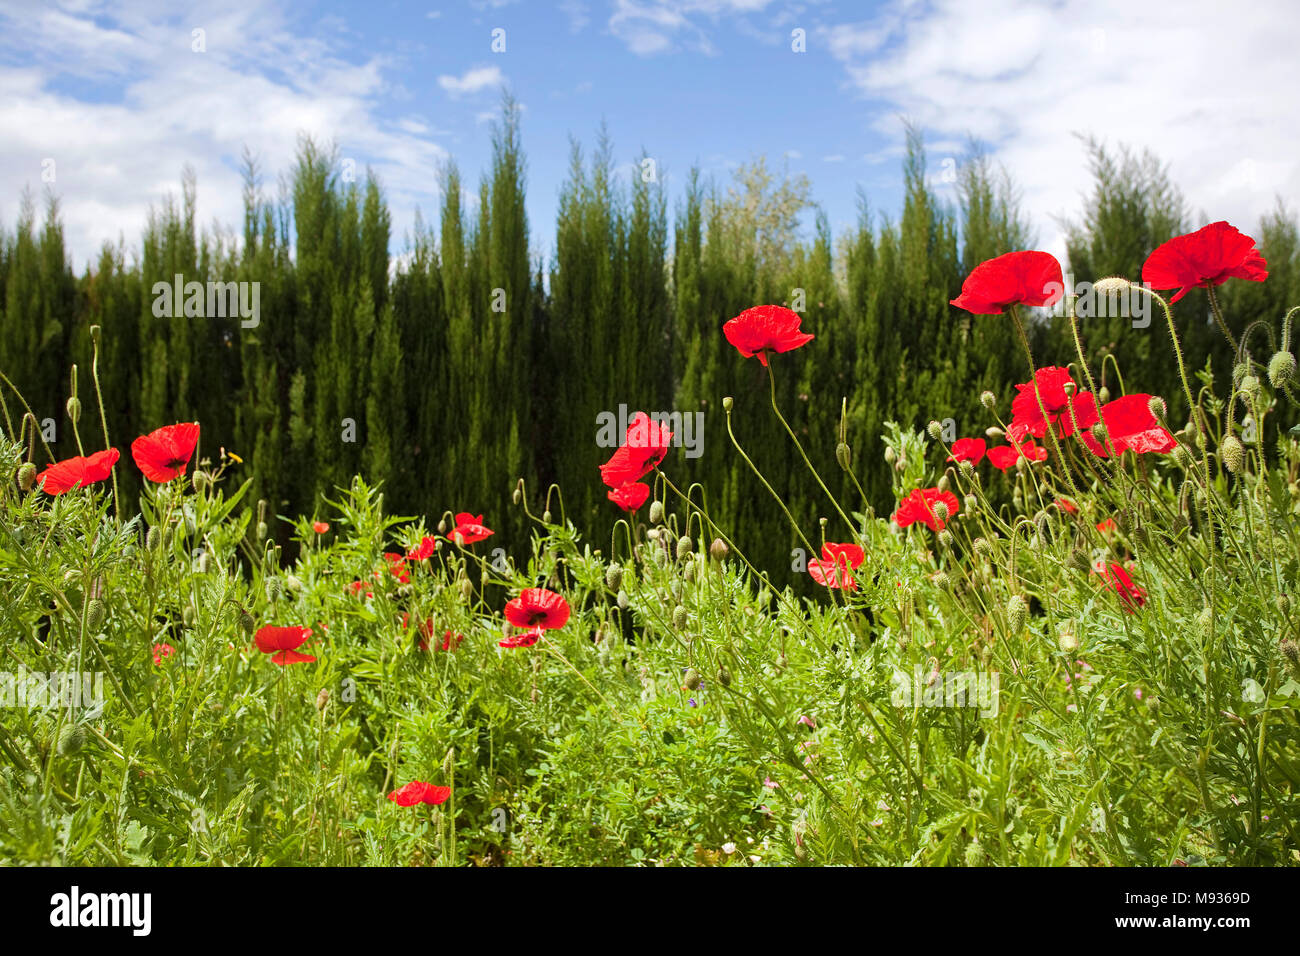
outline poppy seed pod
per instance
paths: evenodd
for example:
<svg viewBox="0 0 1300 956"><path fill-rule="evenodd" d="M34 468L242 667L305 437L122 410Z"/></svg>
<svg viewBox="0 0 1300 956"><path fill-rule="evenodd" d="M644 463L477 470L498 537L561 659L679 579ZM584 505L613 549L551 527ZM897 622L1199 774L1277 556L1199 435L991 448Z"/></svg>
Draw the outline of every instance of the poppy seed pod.
<svg viewBox="0 0 1300 956"><path fill-rule="evenodd" d="M1013 595L1009 600L1006 607L1009 631L1012 636L1018 635L1024 628L1027 622L1028 614L1028 607L1024 599L1019 595Z"/></svg>
<svg viewBox="0 0 1300 956"><path fill-rule="evenodd" d="M731 673L729 671L725 666L720 666L717 673L717 678L720 685L725 688L730 686L732 679Z"/></svg>
<svg viewBox="0 0 1300 956"><path fill-rule="evenodd" d="M681 605L677 605L674 610L673 615L673 622L674 628L678 631L682 631L686 629L688 622L688 613L685 607Z"/></svg>
<svg viewBox="0 0 1300 956"><path fill-rule="evenodd" d="M1289 352L1281 351L1273 355L1268 366L1268 374L1271 384L1275 387L1280 387L1293 381L1296 374L1297 364L1294 355Z"/></svg>
<svg viewBox="0 0 1300 956"><path fill-rule="evenodd" d="M839 442L836 447L835 453L837 462L843 470L849 471L851 466L851 455L850 446L844 442Z"/></svg>
<svg viewBox="0 0 1300 956"><path fill-rule="evenodd" d="M1148 407L1152 415L1160 420L1164 420L1167 413L1167 407L1165 401L1160 396L1152 396L1148 403Z"/></svg>
<svg viewBox="0 0 1300 956"><path fill-rule="evenodd" d="M713 560L720 562L726 559L729 553L729 549L726 543L720 538L715 538L710 547L710 555Z"/></svg>
<svg viewBox="0 0 1300 956"><path fill-rule="evenodd" d="M664 510L662 502L656 500L651 503L649 511L649 520L652 525L656 525L662 523L664 516Z"/></svg>
<svg viewBox="0 0 1300 956"><path fill-rule="evenodd" d="M1234 474L1240 473L1244 460L1244 450L1242 444L1235 436L1229 435L1221 442L1219 450L1220 457L1228 471Z"/></svg>
<svg viewBox="0 0 1300 956"><path fill-rule="evenodd" d="M35 483L37 472L36 466L30 462L26 462L20 466L17 472L17 478L19 486L23 492L27 492L31 490Z"/></svg>
<svg viewBox="0 0 1300 956"><path fill-rule="evenodd" d="M699 688L701 681L701 677L695 668L687 668L684 677L684 685L689 689L693 691Z"/></svg>
<svg viewBox="0 0 1300 956"><path fill-rule="evenodd" d="M611 590L617 592L621 587L623 576L623 567L618 564L611 564L607 570L605 579L607 587Z"/></svg>
<svg viewBox="0 0 1300 956"><path fill-rule="evenodd" d="M992 391L986 390L980 394L980 401L984 408L989 411L995 411L997 400L995 395Z"/></svg>

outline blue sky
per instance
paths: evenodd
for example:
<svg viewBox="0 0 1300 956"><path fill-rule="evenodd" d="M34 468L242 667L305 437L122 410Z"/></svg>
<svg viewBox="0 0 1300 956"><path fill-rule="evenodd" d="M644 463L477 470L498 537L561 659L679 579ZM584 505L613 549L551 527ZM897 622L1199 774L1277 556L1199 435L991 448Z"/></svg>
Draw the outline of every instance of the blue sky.
<svg viewBox="0 0 1300 956"><path fill-rule="evenodd" d="M534 251L550 252L557 195L568 166L570 135L591 149L601 120L608 124L617 163L630 164L644 149L656 162L673 202L692 163L725 184L736 165L759 156L807 175L837 234L855 219L859 186L882 214L899 210L903 115L924 128L936 190L952 195L938 173L974 134L1019 182L1042 248L1060 251L1059 216L1075 214L1089 181L1075 131L1158 151L1205 221L1226 217L1250 232L1277 196L1300 197L1300 163L1291 143L1298 121L1294 48L1300 27L1296 4L1265 0L1239 19L1234 5L1203 0L1133 4L1120 0L884 0L868 3L760 0L481 0L285 3L237 0L215 3L69 1L64 3L0 2L0 224L11 229L24 185L43 190L42 170L52 169L78 268L110 237L136 246L149 205L178 188L183 163L197 169L201 221L239 224L239 155L245 145L260 157L271 179L290 167L299 131L336 143L342 156L376 168L393 208L396 253L418 207L432 219L439 201L440 164L453 157L472 189L489 162L490 128L504 86L521 101ZM803 30L806 53L792 50L794 30ZM505 51L491 48L496 29L504 30Z"/></svg>

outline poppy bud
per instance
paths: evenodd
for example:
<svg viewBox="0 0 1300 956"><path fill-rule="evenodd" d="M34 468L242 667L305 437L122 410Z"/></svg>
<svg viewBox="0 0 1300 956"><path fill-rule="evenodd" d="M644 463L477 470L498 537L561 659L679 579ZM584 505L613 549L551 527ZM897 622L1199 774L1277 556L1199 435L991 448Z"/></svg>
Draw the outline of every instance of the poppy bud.
<svg viewBox="0 0 1300 956"><path fill-rule="evenodd" d="M966 495L964 498L964 503L967 514L968 514L976 510L978 502L974 495Z"/></svg>
<svg viewBox="0 0 1300 956"><path fill-rule="evenodd" d="M696 568L696 563L694 560L690 560L683 570L683 579L688 582L692 582L695 580Z"/></svg>
<svg viewBox="0 0 1300 956"><path fill-rule="evenodd" d="M241 608L237 616L238 626L247 634L251 635L254 631L256 622L249 611Z"/></svg>
<svg viewBox="0 0 1300 956"><path fill-rule="evenodd" d="M842 441L837 444L835 452L837 462L843 470L850 471L851 455L850 448L848 444Z"/></svg>
<svg viewBox="0 0 1300 956"><path fill-rule="evenodd" d="M210 568L210 557L209 552L205 551L200 554L198 559L196 569L199 574L207 574Z"/></svg>
<svg viewBox="0 0 1300 956"><path fill-rule="evenodd" d="M937 539L940 546L947 548L951 546L952 542L952 534L946 528L938 533Z"/></svg>
<svg viewBox="0 0 1300 956"><path fill-rule="evenodd" d="M212 485L211 479L207 472L200 470L195 470L191 481L196 492L202 492Z"/></svg>
<svg viewBox="0 0 1300 956"><path fill-rule="evenodd" d="M946 588L949 583L949 578L946 572L940 571L935 573L931 580L935 587L942 589ZM951 533L944 531L939 534L940 543L946 547L951 544ZM948 535L948 540L944 541L944 535Z"/></svg>
<svg viewBox="0 0 1300 956"><path fill-rule="evenodd" d="M1073 625L1067 622L1062 628L1058 636L1058 647L1062 653L1069 654L1073 654L1078 650L1079 644L1077 637L1074 633Z"/></svg>
<svg viewBox="0 0 1300 956"><path fill-rule="evenodd" d="M265 522L258 522L256 529L256 538L258 542L264 541L268 532L268 528Z"/></svg>
<svg viewBox="0 0 1300 956"><path fill-rule="evenodd" d="M728 669L724 666L720 666L717 673L717 678L720 685L725 688L730 686L732 680L732 676Z"/></svg>
<svg viewBox="0 0 1300 956"><path fill-rule="evenodd" d="M548 525L552 523L552 515L549 509L544 511L542 515L542 519L543 523Z"/></svg>
<svg viewBox="0 0 1300 956"><path fill-rule="evenodd" d="M997 400L995 395L992 391L986 390L980 394L980 402L986 410L995 411Z"/></svg>
<svg viewBox="0 0 1300 956"><path fill-rule="evenodd" d="M898 457L893 447L887 447L884 453L884 458L887 464L893 465Z"/></svg>
<svg viewBox="0 0 1300 956"><path fill-rule="evenodd" d="M80 420L82 409L82 405L79 399L74 395L67 400L66 407L68 417L75 426Z"/></svg>
<svg viewBox="0 0 1300 956"><path fill-rule="evenodd" d="M931 438L937 441L942 437L942 424L936 420L931 420L927 426L927 431Z"/></svg>
<svg viewBox="0 0 1300 956"><path fill-rule="evenodd" d="M87 735L87 730L84 724L71 724L64 727L59 736L57 745L59 754L66 756L73 755L79 752L84 745Z"/></svg>
<svg viewBox="0 0 1300 956"><path fill-rule="evenodd" d="M729 414L732 410L733 406L733 399L729 396L725 396L722 401L723 411Z"/></svg>
<svg viewBox="0 0 1300 956"><path fill-rule="evenodd" d="M1240 391L1248 404L1253 404L1259 396L1260 390L1260 382L1258 378L1253 375L1248 375L1242 379L1240 386Z"/></svg>
<svg viewBox="0 0 1300 956"><path fill-rule="evenodd" d="M977 537L973 542L973 547L976 553L984 557L991 557L992 553L992 547L989 541L983 537Z"/></svg>
<svg viewBox="0 0 1300 956"><path fill-rule="evenodd" d="M89 328L89 333L93 344L97 346L99 344L101 332L101 326L98 324L92 324Z"/></svg>
<svg viewBox="0 0 1300 956"><path fill-rule="evenodd" d="M940 501L934 504L933 511L936 518L941 522L943 522L947 520L949 516L949 510L947 506L944 502Z"/></svg>
<svg viewBox="0 0 1300 956"><path fill-rule="evenodd" d="M948 476L945 472L939 479L936 486L939 491L945 492L950 490L951 484Z"/></svg>
<svg viewBox="0 0 1300 956"><path fill-rule="evenodd" d="M680 603L682 599L683 588L680 580L671 580L670 589L675 602Z"/></svg>
<svg viewBox="0 0 1300 956"><path fill-rule="evenodd" d="M268 503L265 499L259 499L257 506L257 516L259 524L265 522Z"/></svg>
<svg viewBox="0 0 1300 956"><path fill-rule="evenodd" d="M619 590L616 597L617 604L620 610L626 611L631 603L625 590Z"/></svg>
<svg viewBox="0 0 1300 956"><path fill-rule="evenodd" d="M974 466L968 461L963 460L959 464L959 468L963 478L969 481L975 481L975 473Z"/></svg>
<svg viewBox="0 0 1300 956"><path fill-rule="evenodd" d="M715 538L710 547L710 556L716 561L720 562L726 559L729 553L729 549L726 543L720 538Z"/></svg>
<svg viewBox="0 0 1300 956"><path fill-rule="evenodd" d="M1148 407L1153 416L1161 420L1165 419L1167 412L1167 407L1165 401L1160 396L1152 396L1148 403Z"/></svg>
<svg viewBox="0 0 1300 956"><path fill-rule="evenodd" d="M90 601L87 606L86 615L86 624L88 629L93 632L98 632L105 622L107 615L107 609L105 605L101 600L96 599Z"/></svg>
<svg viewBox="0 0 1300 956"><path fill-rule="evenodd" d="M649 511L649 520L652 525L656 525L662 522L664 517L664 509L661 501L656 500L651 503Z"/></svg>
<svg viewBox="0 0 1300 956"><path fill-rule="evenodd" d="M623 567L619 564L611 564L607 570L605 580L608 588L613 591L617 592L621 587L623 576Z"/></svg>
<svg viewBox="0 0 1300 956"><path fill-rule="evenodd" d="M1291 603L1289 597L1285 594L1279 594L1274 601L1279 611L1285 618L1289 613Z"/></svg>
<svg viewBox="0 0 1300 956"><path fill-rule="evenodd" d="M461 596L465 600L469 600L473 594L473 587L472 583L467 577L461 580L459 588Z"/></svg>
<svg viewBox="0 0 1300 956"><path fill-rule="evenodd" d="M686 629L688 622L688 613L685 607L681 605L677 605L674 610L673 615L673 625L676 630L681 631Z"/></svg>
<svg viewBox="0 0 1300 956"><path fill-rule="evenodd" d="M1279 649L1293 678L1300 680L1300 648L1288 637L1283 637L1279 643Z"/></svg>
<svg viewBox="0 0 1300 956"><path fill-rule="evenodd" d="M1005 433L1003 429L997 426L991 426L985 430L986 437L992 440L998 440L1004 437Z"/></svg>
<svg viewBox="0 0 1300 956"><path fill-rule="evenodd" d="M37 472L36 466L30 462L26 462L19 467L17 474L17 478L19 486L23 492L27 492L31 490L35 483Z"/></svg>
<svg viewBox="0 0 1300 956"><path fill-rule="evenodd" d="M1007 606L1007 614L1009 631L1012 636L1018 635L1024 628L1027 622L1028 614L1028 607L1024 599L1019 595L1013 595L1009 600Z"/></svg>
<svg viewBox="0 0 1300 956"><path fill-rule="evenodd" d="M1105 427L1102 423L1098 422L1091 427L1091 432L1093 437L1096 441L1104 446L1106 439L1106 431Z"/></svg>
<svg viewBox="0 0 1300 956"><path fill-rule="evenodd" d="M447 524L445 520L441 520L437 526L437 532L441 535L445 535L447 530Z"/></svg>
<svg viewBox="0 0 1300 956"><path fill-rule="evenodd" d="M1268 374L1271 384L1275 387L1280 387L1294 380L1296 373L1297 364L1294 355L1288 352L1277 352L1271 359L1268 366Z"/></svg>
<svg viewBox="0 0 1300 956"><path fill-rule="evenodd" d="M687 668L684 677L684 684L690 690L694 691L700 686L701 678L698 672L693 668Z"/></svg>
<svg viewBox="0 0 1300 956"><path fill-rule="evenodd" d="M1177 444L1173 450L1173 457L1177 465L1185 470L1191 468L1193 463L1191 455L1186 446L1182 444Z"/></svg>
<svg viewBox="0 0 1300 956"><path fill-rule="evenodd" d="M966 867L983 867L987 862L987 855L981 844L976 840L972 840L966 847L964 853L964 859Z"/></svg>
<svg viewBox="0 0 1300 956"><path fill-rule="evenodd" d="M693 545L692 539L688 536L683 536L677 541L676 548L676 557L679 562L684 560L692 553Z"/></svg>
<svg viewBox="0 0 1300 956"><path fill-rule="evenodd" d="M273 576L268 578L265 583L265 588L269 600L273 603L279 600L283 593L283 588L282 583L278 578Z"/></svg>
<svg viewBox="0 0 1300 956"><path fill-rule="evenodd" d="M512 495L513 504L517 506L521 503L522 497L520 489L517 486Z"/></svg>
<svg viewBox="0 0 1300 956"><path fill-rule="evenodd" d="M1098 394L1097 399L1099 404L1107 404L1110 400L1110 393L1108 388L1103 385L1098 390Z"/></svg>
<svg viewBox="0 0 1300 956"><path fill-rule="evenodd" d="M152 552L157 550L161 543L161 531L156 525L148 529L145 543L146 549Z"/></svg>
<svg viewBox="0 0 1300 956"><path fill-rule="evenodd" d="M1220 457L1229 472L1236 474L1241 470L1244 460L1244 450L1242 444L1235 436L1229 435L1221 442L1219 450Z"/></svg>
<svg viewBox="0 0 1300 956"><path fill-rule="evenodd" d="M1085 572L1091 570L1091 563L1087 554L1082 549L1073 549L1067 557L1066 562L1067 566L1074 569Z"/></svg>
<svg viewBox="0 0 1300 956"><path fill-rule="evenodd" d="M192 604L188 604L183 608L182 615L182 622L187 627L193 627L197 621L197 610Z"/></svg>
<svg viewBox="0 0 1300 956"><path fill-rule="evenodd" d="M329 690L323 688L318 694L316 701L316 709L323 712L326 708L330 699L330 694Z"/></svg>

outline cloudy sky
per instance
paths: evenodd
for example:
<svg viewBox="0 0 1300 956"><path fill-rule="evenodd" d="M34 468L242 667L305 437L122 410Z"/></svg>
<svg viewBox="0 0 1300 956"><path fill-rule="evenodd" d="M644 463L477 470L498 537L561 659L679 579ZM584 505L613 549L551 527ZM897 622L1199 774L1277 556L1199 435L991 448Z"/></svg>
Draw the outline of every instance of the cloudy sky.
<svg viewBox="0 0 1300 956"><path fill-rule="evenodd" d="M1226 218L1250 232L1279 195L1296 207L1300 192L1300 131L1299 5L1290 0L1227 3L1204 0L889 0L882 2L743 0L460 0L283 3L265 0L225 0L219 3L0 0L0 228L12 229L24 187L59 195L74 263L80 269L107 238L136 247L150 205L178 188L185 163L198 172L200 220L236 228L240 221L240 158L245 146L260 158L270 183L291 166L299 133L336 143L341 156L375 168L393 206L396 254L418 208L433 218L442 160L456 159L471 186L488 164L491 126L504 86L522 102L531 225L537 252L550 251L558 190L567 169L570 136L590 146L602 119L608 124L618 162L629 163L644 150L655 159L675 201L692 164L723 180L737 164L761 155L806 175L837 233L854 220L859 186L885 215L898 212L903 116L923 128L936 189L949 189L939 174L973 134L1008 167L1021 187L1042 248L1060 250L1058 216L1076 214L1089 181L1075 132L1154 151L1167 160L1199 219Z"/></svg>

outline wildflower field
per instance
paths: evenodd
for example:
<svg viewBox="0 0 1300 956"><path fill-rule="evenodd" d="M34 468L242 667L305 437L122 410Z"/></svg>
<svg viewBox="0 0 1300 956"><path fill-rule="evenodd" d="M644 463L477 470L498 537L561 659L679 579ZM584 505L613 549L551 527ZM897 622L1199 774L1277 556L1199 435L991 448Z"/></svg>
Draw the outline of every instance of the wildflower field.
<svg viewBox="0 0 1300 956"><path fill-rule="evenodd" d="M746 394L718 395L728 457L756 482L753 506L774 515L793 542L790 565L759 560L713 506L715 489L681 478L680 418L633 410L608 457L584 479L620 520L598 538L564 508L574 488L517 481L497 514L470 500L445 501L443 513L403 514L361 473L289 515L252 495L257 461L206 441L205 423L159 421L137 436L111 432L100 378L108 331L89 327L90 363L74 370L66 411L74 441L55 454L11 376L0 379L0 577L6 681L0 719L0 858L13 863L115 865L923 865L927 866L1292 865L1300 858L1300 615L1292 602L1300 572L1300 462L1292 311L1245 323L1223 307L1222 292L1270 280L1254 238L1219 221L1156 246L1136 275L1102 277L1088 294L1153 309L1151 369L1172 370L1176 394L1148 392L1144 368L1090 355L1059 261L1044 251L1012 251L975 264L950 309L1005 332L1019 370L1013 390L978 395L983 418L950 435L941 420L849 441L846 403L826 388L810 397L840 430L810 431L781 400L780 379L796 356L815 365L820 330L791 308L760 303L714 323L724 360L748 370ZM1232 357L1224 367L1188 365L1172 303L1196 299ZM1065 359L1040 365L1034 339L1049 308L1064 308ZM797 478L772 482L764 463L779 448L798 462ZM884 481L891 504L878 512L863 485Z"/></svg>

